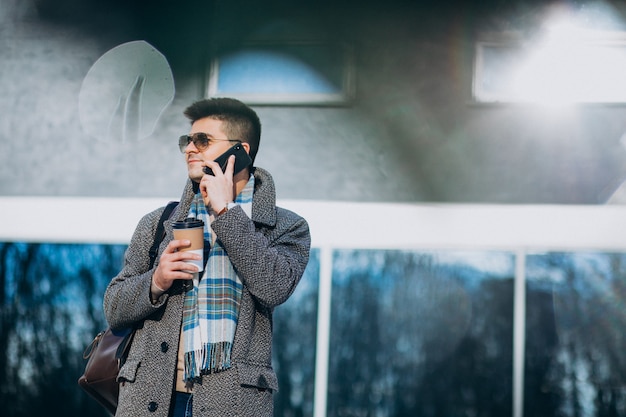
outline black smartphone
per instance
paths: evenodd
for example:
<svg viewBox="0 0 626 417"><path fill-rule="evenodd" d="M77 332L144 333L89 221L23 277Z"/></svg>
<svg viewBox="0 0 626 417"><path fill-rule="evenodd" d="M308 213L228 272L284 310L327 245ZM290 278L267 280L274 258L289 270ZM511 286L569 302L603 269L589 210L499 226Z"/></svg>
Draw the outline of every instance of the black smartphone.
<svg viewBox="0 0 626 417"><path fill-rule="evenodd" d="M228 158L232 155L236 155L234 171L233 175L252 164L252 159L245 150L241 143L237 143L217 158L215 160L220 166L223 172L224 172L227 166ZM208 167L204 166L203 170L207 175L214 175L213 171Z"/></svg>

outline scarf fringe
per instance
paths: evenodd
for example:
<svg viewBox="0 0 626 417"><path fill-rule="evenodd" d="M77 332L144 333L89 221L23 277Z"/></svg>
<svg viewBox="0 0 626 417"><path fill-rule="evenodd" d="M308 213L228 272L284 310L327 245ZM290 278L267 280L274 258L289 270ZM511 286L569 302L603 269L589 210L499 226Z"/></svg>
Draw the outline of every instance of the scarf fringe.
<svg viewBox="0 0 626 417"><path fill-rule="evenodd" d="M203 375L220 372L231 368L231 354L232 342L220 342L211 344L204 344L203 348L190 352L185 352L184 356L185 366L185 370L184 381L192 381Z"/></svg>

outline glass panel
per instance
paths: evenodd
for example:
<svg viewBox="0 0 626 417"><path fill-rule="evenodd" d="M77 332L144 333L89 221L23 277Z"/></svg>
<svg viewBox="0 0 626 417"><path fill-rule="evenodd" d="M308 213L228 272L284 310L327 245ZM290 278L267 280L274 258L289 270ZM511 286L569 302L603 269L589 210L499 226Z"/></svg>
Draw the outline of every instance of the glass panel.
<svg viewBox="0 0 626 417"><path fill-rule="evenodd" d="M0 306L1 310L0 337L0 379L3 387L0 391L0 400L3 416L70 415L106 416L107 412L78 387L77 380L84 368L83 352L97 332L105 328L102 306L102 299L107 283L120 269L125 248L121 245L0 243Z"/></svg>
<svg viewBox="0 0 626 417"><path fill-rule="evenodd" d="M317 104L338 104L346 102L352 98L353 59L351 49L348 45L313 42L260 42L244 44L238 49L232 50L212 60L207 92L210 97L225 96L237 98L249 104L290 104L294 105Z"/></svg>
<svg viewBox="0 0 626 417"><path fill-rule="evenodd" d="M420 252L358 250L341 250L334 254L332 297L330 357L328 397L328 416L444 416L448 417L474 415L499 417L512 415L512 364L514 255L510 253L486 251L474 252L456 251Z"/></svg>
<svg viewBox="0 0 626 417"><path fill-rule="evenodd" d="M577 38L571 34L562 33L558 39L549 38L539 42L479 42L476 47L476 55L474 73L473 94L476 102L493 103L528 103L551 104L594 103L624 103L626 99L626 88L621 80L626 67L626 45L623 32L606 32L597 39Z"/></svg>
<svg viewBox="0 0 626 417"><path fill-rule="evenodd" d="M77 380L84 368L83 351L97 333L106 327L102 306L104 292L110 280L122 267L125 245L0 243L0 379L3 387L0 391L0 402L3 412L10 416L73 415L106 416L107 412L78 387ZM314 250L302 281L290 299L275 311L275 365L280 381L280 393L276 396L277 416L312 416L313 402L319 273L319 250Z"/></svg>
<svg viewBox="0 0 626 417"><path fill-rule="evenodd" d="M320 260L319 250L313 249L305 273L293 294L286 303L275 309L274 318L274 329L273 364L279 380L279 391L275 398L275 415L286 417L305 417L313 415L314 391L315 379L316 337L318 306Z"/></svg>
<svg viewBox="0 0 626 417"><path fill-rule="evenodd" d="M609 416L626 415L626 359L623 353L626 349L624 334L626 327L626 253L549 253L532 255L527 258L527 326L524 411L526 416L552 415L559 416Z"/></svg>

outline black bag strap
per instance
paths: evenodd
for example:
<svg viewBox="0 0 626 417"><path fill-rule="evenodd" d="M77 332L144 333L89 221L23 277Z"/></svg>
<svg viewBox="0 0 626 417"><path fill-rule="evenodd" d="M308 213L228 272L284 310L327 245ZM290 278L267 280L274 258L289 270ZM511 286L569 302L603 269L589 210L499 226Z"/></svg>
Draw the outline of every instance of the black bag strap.
<svg viewBox="0 0 626 417"><path fill-rule="evenodd" d="M170 201L166 206L159 220L155 234L153 243L149 253L150 260L149 269L153 267L158 251L160 244L163 239L165 235L164 225L164 221L168 219L171 215L178 204L178 201Z"/></svg>
<svg viewBox="0 0 626 417"><path fill-rule="evenodd" d="M159 246L165 235L164 222L166 220L171 216L178 204L178 201L169 201L160 217L154 237L153 243L149 253L150 260L149 269L153 267L158 251ZM115 333L115 335L122 338L117 348L115 356L118 362L118 370L125 363L136 328L132 327Z"/></svg>

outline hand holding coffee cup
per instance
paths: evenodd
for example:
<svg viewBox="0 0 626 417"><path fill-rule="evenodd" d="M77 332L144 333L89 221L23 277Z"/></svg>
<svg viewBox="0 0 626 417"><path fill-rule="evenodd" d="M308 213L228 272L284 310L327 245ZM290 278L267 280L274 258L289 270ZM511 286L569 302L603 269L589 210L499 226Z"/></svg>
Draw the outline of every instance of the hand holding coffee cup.
<svg viewBox="0 0 626 417"><path fill-rule="evenodd" d="M183 221L177 221L172 223L174 239L179 240L187 239L191 242L190 246L178 250L185 251L189 251L200 255L201 259L197 260L187 260L184 262L195 266L199 269L196 271L187 271L193 273L203 271L204 262L203 258L204 238L204 223L202 220L194 218L189 218Z"/></svg>

